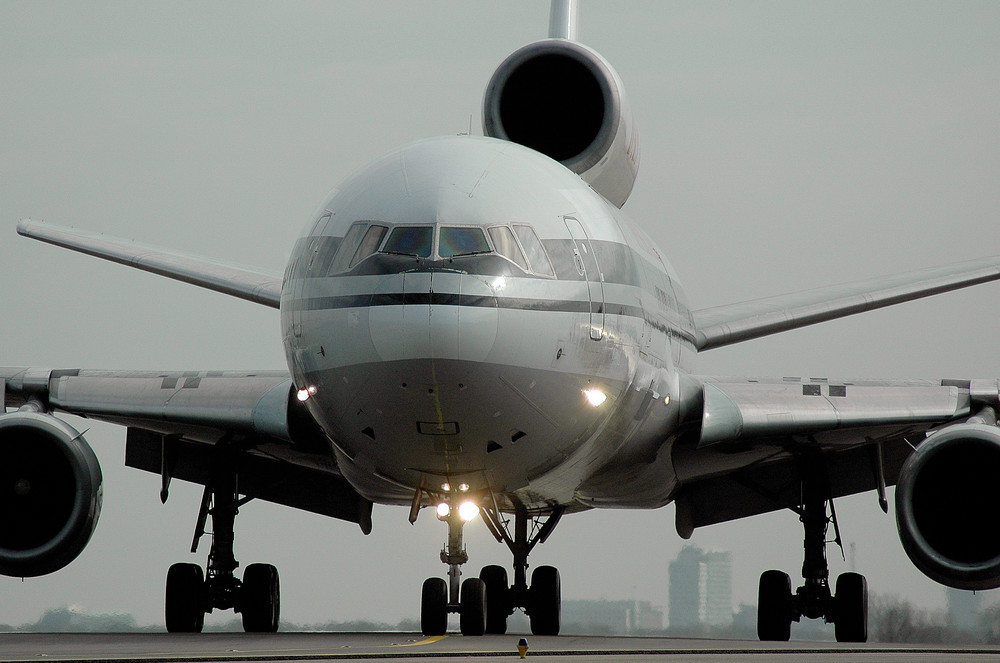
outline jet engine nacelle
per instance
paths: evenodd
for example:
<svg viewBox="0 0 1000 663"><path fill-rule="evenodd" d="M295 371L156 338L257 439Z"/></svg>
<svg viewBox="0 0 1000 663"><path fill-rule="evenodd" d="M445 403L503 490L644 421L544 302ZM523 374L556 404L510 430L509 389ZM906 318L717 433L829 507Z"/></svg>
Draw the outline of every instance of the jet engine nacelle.
<svg viewBox="0 0 1000 663"><path fill-rule="evenodd" d="M914 565L933 580L951 587L970 590L990 589L1000 586L1000 530L996 525L1000 510L1000 428L981 424L957 424L945 428L929 436L906 461L899 476L896 489L897 526L903 546Z"/></svg>
<svg viewBox="0 0 1000 663"><path fill-rule="evenodd" d="M510 55L495 71L486 89L483 106L483 125L485 135L518 143L542 153L560 162L579 175L610 202L619 207L626 202L635 181L639 160L638 132L619 77L607 61L594 51L576 42L559 39L550 39L527 45Z"/></svg>
<svg viewBox="0 0 1000 663"><path fill-rule="evenodd" d="M97 458L80 433L63 421L50 415L31 412L15 412L0 415L0 557L0 574L16 577L40 576L57 571L75 559L87 544L98 522L102 496L102 473Z"/></svg>

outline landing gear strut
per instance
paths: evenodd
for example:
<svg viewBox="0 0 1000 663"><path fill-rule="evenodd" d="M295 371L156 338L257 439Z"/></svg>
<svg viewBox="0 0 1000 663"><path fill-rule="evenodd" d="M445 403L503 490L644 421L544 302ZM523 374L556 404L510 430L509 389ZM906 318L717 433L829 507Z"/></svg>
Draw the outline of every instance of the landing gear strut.
<svg viewBox="0 0 1000 663"><path fill-rule="evenodd" d="M804 530L804 558L802 572L804 584L792 594L789 574L775 570L764 571L759 580L757 637L763 641L787 641L790 637L790 624L804 616L813 619L823 618L827 623L834 623L836 638L838 642L867 642L868 587L865 577L856 573L844 573L837 578L835 594L831 594L826 550L828 525L833 522L836 534L835 541L839 546L841 541L828 485L821 461L811 459L803 464L802 504L798 510ZM831 508L829 517L826 507L828 500Z"/></svg>
<svg viewBox="0 0 1000 663"><path fill-rule="evenodd" d="M535 545L545 541L561 517L563 510L557 507L544 521L531 517L523 504L515 506L513 536L496 506L481 508L481 513L488 528L498 541L506 543L513 556L514 583L509 583L506 569L496 565L484 566L478 578L470 578L459 584L462 564L468 561L468 555L462 543L462 529L465 523L452 508L446 516L439 515L449 526L448 544L441 554L441 560L449 565L449 582L434 577L424 581L421 599L421 627L424 635L443 635L447 629L447 613L459 613L462 635L506 634L508 617L519 607L529 616L532 633L536 635L558 635L560 628L561 598L560 576L556 567L540 566L532 572L530 588L527 581L528 555ZM529 524L533 522L535 527L529 536Z"/></svg>
<svg viewBox="0 0 1000 663"><path fill-rule="evenodd" d="M234 526L239 507L250 500L240 498L238 492L238 478L232 463L220 463L219 467L226 469L214 472L212 485L206 486L191 552L196 552L200 539L205 533L205 525L209 515L212 519L212 546L208 557L207 574L197 564L179 563L171 566L167 576L165 602L165 619L168 632L201 632L205 614L217 609L232 609L242 614L244 630L248 632L275 632L279 628L280 594L278 573L274 566L267 564L252 564L246 567L242 582L233 574L239 565L234 555Z"/></svg>
<svg viewBox="0 0 1000 663"><path fill-rule="evenodd" d="M463 541L464 524L470 519L455 503L443 502L438 508L438 518L448 524L448 537L446 546L441 552L441 561L449 565L448 582L438 578L429 578L423 584L421 596L421 629L424 635L442 635L446 632L448 613L459 613L462 635L483 635L486 631L487 607L487 591L485 583L479 578L471 578L461 581L461 566L469 560Z"/></svg>

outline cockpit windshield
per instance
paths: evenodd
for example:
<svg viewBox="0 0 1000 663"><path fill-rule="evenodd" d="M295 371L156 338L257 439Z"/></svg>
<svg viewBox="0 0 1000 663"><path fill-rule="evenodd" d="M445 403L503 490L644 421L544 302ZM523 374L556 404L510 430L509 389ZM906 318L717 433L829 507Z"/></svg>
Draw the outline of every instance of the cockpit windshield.
<svg viewBox="0 0 1000 663"><path fill-rule="evenodd" d="M443 258L489 253L492 251L482 229L477 227L443 227L440 229L438 255Z"/></svg>
<svg viewBox="0 0 1000 663"><path fill-rule="evenodd" d="M393 229L381 251L387 253L413 256L418 257L430 257L432 251L434 230L432 226L400 226Z"/></svg>

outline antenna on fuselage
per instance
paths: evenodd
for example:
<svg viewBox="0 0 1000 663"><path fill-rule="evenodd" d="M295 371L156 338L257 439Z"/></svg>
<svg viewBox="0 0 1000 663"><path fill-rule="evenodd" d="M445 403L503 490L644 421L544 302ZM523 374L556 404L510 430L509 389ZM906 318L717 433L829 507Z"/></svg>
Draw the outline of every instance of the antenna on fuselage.
<svg viewBox="0 0 1000 663"><path fill-rule="evenodd" d="M550 13L549 38L558 39L564 39L576 41L577 37L577 5L576 0L552 0L551 4Z"/></svg>

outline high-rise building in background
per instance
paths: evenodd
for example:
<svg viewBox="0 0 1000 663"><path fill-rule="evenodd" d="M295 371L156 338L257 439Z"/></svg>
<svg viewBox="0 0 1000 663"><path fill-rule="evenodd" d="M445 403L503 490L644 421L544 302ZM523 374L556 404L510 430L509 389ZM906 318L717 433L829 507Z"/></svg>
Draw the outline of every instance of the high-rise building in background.
<svg viewBox="0 0 1000 663"><path fill-rule="evenodd" d="M981 594L971 591L945 587L947 603L948 622L951 627L967 630L973 630L977 628L980 616L981 602Z"/></svg>
<svg viewBox="0 0 1000 663"><path fill-rule="evenodd" d="M676 558L669 566L669 594L668 621L671 629L688 629L703 626L719 626L731 624L733 619L732 596L732 557L730 552L705 552L694 546L684 546Z"/></svg>

